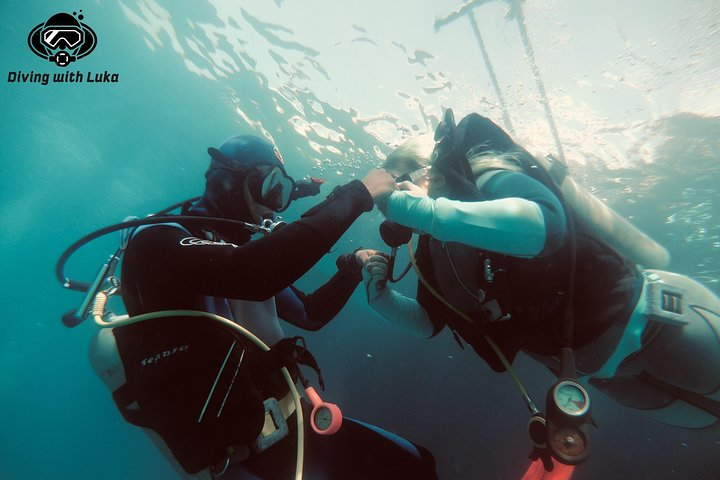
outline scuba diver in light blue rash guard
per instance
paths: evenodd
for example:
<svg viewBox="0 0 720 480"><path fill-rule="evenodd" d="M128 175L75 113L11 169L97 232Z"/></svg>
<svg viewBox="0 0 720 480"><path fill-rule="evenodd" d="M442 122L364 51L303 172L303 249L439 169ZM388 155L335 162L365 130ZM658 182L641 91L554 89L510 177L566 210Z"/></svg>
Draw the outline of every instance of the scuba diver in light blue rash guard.
<svg viewBox="0 0 720 480"><path fill-rule="evenodd" d="M440 126L454 132L453 138L437 132L434 140L414 138L390 154L384 166L389 175L415 177L415 183L401 181L385 203L377 203L388 219L421 234L414 259L419 279L416 299L406 297L387 286L393 271L384 255L362 254L369 305L385 318L417 334L431 338L446 326L466 342L496 371L506 371L519 350L542 362L561 378L585 380L618 402L668 424L685 428L718 428L720 421L720 299L704 286L685 276L661 270L670 261L666 251L572 181L561 162L534 158L487 118L472 113L455 126L451 113ZM565 384L553 388L559 408L578 406L566 416L589 415L589 398L582 384ZM567 443L552 455L571 465L583 460L586 454L571 451L587 438L583 434L566 437Z"/></svg>
<svg viewBox="0 0 720 480"><path fill-rule="evenodd" d="M318 330L335 317L362 279L360 263L355 254L342 254L337 260L338 272L316 291L307 295L291 285L318 261L361 214L372 209L374 196L385 191L382 180L373 184L357 180L336 188L325 200L291 223L274 222L274 213L285 210L293 199L319 193L319 180L296 182L287 175L280 151L267 140L249 135L234 136L217 148L207 149L211 157L204 195L195 204L185 203L182 215L154 216L109 227L90 236L124 228L127 234L110 263L116 265L122 256L122 271L119 280L105 264L93 287L65 278L61 266L84 239L66 251L59 262L58 276L65 287L98 295L91 312L101 329L92 341L90 352L92 366L109 388L119 410L127 422L143 428L183 479L266 480L299 478L332 480L363 479L437 479L432 453L388 431L348 418L343 419L337 406L323 402L300 371L300 364L315 369L322 388L320 370L301 337L284 338L280 319L306 330ZM129 316L117 316L105 311L103 299L120 292ZM76 314L63 316L66 326L75 326L89 314L87 300ZM294 385L299 379L306 389L303 403ZM262 238L251 240L252 233L263 233ZM100 292L101 281L110 286ZM313 431L302 426L310 422Z"/></svg>

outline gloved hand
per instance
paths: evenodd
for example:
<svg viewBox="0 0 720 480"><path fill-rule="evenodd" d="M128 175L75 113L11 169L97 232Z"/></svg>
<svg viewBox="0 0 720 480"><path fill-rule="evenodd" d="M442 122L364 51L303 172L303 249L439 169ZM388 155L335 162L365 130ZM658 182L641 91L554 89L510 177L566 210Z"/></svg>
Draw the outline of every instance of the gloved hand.
<svg viewBox="0 0 720 480"><path fill-rule="evenodd" d="M294 190L291 195L292 200L316 195L320 193L320 186L326 181L310 176L303 177L303 179L296 181Z"/></svg>
<svg viewBox="0 0 720 480"><path fill-rule="evenodd" d="M369 304L381 296L384 292L389 274L388 268L389 256L382 252L370 249L356 251L355 256L357 261L362 267L363 280L365 285Z"/></svg>
<svg viewBox="0 0 720 480"><path fill-rule="evenodd" d="M336 260L336 265L339 271L347 274L355 278L358 282L362 280L362 265L356 260L355 253L360 250L360 248L350 253L346 253L340 254Z"/></svg>

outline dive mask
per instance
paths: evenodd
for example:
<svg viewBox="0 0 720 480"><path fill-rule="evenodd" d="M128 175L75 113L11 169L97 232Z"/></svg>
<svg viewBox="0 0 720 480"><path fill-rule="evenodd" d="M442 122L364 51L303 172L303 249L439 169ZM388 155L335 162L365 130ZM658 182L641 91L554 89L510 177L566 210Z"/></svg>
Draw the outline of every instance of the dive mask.
<svg viewBox="0 0 720 480"><path fill-rule="evenodd" d="M288 207L292 199L292 195L295 188L295 181L290 177L279 166L271 167L269 172L265 174L261 184L260 195L260 203L266 206L276 212L282 212ZM261 166L255 168L262 173L270 166Z"/></svg>
<svg viewBox="0 0 720 480"><path fill-rule="evenodd" d="M260 186L259 195L255 200L259 203L276 212L285 211L293 198L292 194L296 188L295 182L281 167L266 164L254 165L246 165L233 161L218 150L212 147L207 150L212 159L210 169L224 169L256 177ZM257 194L257 190L251 188L252 193Z"/></svg>

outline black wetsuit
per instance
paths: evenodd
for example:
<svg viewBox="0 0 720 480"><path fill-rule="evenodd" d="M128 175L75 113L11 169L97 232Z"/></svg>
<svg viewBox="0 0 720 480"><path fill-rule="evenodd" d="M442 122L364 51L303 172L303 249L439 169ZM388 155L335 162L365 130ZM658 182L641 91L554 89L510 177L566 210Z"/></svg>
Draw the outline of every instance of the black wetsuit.
<svg viewBox="0 0 720 480"><path fill-rule="evenodd" d="M237 231L223 230L222 235L214 234L211 226L182 225L160 225L138 231L127 246L122 266L122 295L130 315L174 309L210 311L228 317L227 299L263 301L275 296L278 317L304 329L317 330L333 318L343 306L361 279L360 269L346 264L324 285L307 297L291 284L310 269L332 246L353 222L364 212L373 209L372 199L361 182L355 181L337 189L323 202L302 215L300 220L281 227L265 237L251 242L249 232L238 227ZM306 427L305 479L436 479L433 457L429 452L387 432L346 418L339 432L332 436L319 436ZM263 452L251 454L246 460L230 465L221 478L234 479L292 479L295 466L295 416L287 420L290 432L286 438ZM122 328L116 333L119 348L132 348L138 336L123 338Z"/></svg>

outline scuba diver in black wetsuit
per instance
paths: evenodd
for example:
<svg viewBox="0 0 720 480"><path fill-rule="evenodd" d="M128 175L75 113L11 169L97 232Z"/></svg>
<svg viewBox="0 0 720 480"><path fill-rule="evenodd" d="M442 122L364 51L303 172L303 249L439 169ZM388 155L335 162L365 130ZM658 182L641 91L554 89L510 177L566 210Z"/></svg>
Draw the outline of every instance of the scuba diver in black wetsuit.
<svg viewBox="0 0 720 480"><path fill-rule="evenodd" d="M335 189L326 200L303 214L300 220L287 224L270 222L275 212L283 211L294 198L320 192L318 180L297 185L287 174L280 151L266 140L248 135L230 138L217 149L210 148L211 163L206 175L206 190L198 203L185 207L182 218L134 228L124 249L120 289L129 317L125 322L107 322L91 342L92 366L113 393L114 400L127 421L144 429L184 479L220 478L229 480L306 478L311 479L436 479L434 460L430 452L388 432L347 418L333 435L304 434L296 411L300 401L293 384L298 378L308 385L297 364L313 367L321 380L316 362L299 337L285 340L279 319L308 330L319 330L339 312L361 279L361 267L354 254L344 254L337 259L338 272L314 293L306 295L291 284L309 270L363 212L370 211L377 196L389 191L383 182L355 181ZM192 312L205 312L229 319L260 338L254 343L212 319L193 316ZM331 408L312 413L313 428L336 430L339 420ZM152 320L131 322L153 312L167 312ZM307 402L321 402L313 388L307 389ZM93 316L103 326L103 308L94 307ZM264 237L251 241L251 231L265 231ZM65 287L72 288L72 281L64 279Z"/></svg>
<svg viewBox="0 0 720 480"><path fill-rule="evenodd" d="M518 351L525 352L570 382L553 386L552 410L570 418L588 417L571 425L584 427L590 422L588 392L574 380L580 377L618 402L670 425L687 428L720 428L720 299L697 281L664 270L670 259L665 250L572 181L561 162L534 158L489 119L471 113L455 126L451 110L432 139L413 139L391 154L385 164L386 172L376 171L371 176L409 176L397 188L380 207L388 219L421 234L415 258L419 281L416 299L405 297L388 286L392 273L385 255L363 255L369 304L386 319L428 338L447 327L469 344L496 371L506 371ZM571 465L585 459L585 434L564 437L554 456ZM427 191L417 186L427 183Z"/></svg>

